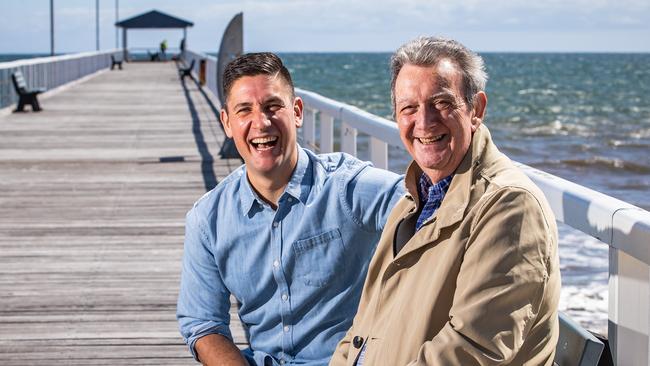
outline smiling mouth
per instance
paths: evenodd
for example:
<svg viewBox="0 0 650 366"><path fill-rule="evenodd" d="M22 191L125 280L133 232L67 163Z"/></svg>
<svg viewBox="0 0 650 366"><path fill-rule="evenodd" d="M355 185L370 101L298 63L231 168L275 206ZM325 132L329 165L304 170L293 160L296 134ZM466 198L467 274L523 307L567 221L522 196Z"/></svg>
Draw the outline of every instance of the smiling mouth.
<svg viewBox="0 0 650 366"><path fill-rule="evenodd" d="M276 136L269 136L267 137L253 138L250 142L256 150L267 150L272 148L276 145L278 141L278 137Z"/></svg>
<svg viewBox="0 0 650 366"><path fill-rule="evenodd" d="M425 145L433 144L442 140L448 135L444 134L440 134L442 135L435 136L431 138L417 138L417 140L421 143Z"/></svg>

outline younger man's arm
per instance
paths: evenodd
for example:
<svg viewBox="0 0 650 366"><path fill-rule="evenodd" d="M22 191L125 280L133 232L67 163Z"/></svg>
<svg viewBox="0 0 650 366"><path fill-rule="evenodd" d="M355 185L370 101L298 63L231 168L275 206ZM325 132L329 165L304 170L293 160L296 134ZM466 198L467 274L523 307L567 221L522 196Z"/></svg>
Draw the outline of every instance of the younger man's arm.
<svg viewBox="0 0 650 366"><path fill-rule="evenodd" d="M200 338L196 341L195 348L199 361L204 365L209 366L248 366L248 362L244 359L236 345L229 339L219 334L210 334Z"/></svg>
<svg viewBox="0 0 650 366"><path fill-rule="evenodd" d="M372 232L382 232L390 213L395 205L406 192L403 176L394 173L386 170L372 167L366 167L361 170L347 183L344 200L345 204L348 205L352 218L366 230Z"/></svg>
<svg viewBox="0 0 650 366"><path fill-rule="evenodd" d="M236 352L245 366L246 364L233 342L229 327L230 321L230 293L223 282L215 258L214 250L215 234L210 232L205 218L194 208L187 214L186 221L182 276L177 306L177 317L181 333L195 359L209 365L240 365L236 363L222 363L234 358L232 354Z"/></svg>

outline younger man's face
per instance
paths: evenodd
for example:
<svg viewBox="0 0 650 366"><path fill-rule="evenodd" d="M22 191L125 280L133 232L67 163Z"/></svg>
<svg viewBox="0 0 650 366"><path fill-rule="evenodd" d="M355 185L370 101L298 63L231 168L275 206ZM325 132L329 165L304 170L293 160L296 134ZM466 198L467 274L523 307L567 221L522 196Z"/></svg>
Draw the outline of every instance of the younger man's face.
<svg viewBox="0 0 650 366"><path fill-rule="evenodd" d="M258 177L272 178L289 176L297 163L298 157L296 141L296 129L302 125L303 104L301 99L292 97L291 89L286 81L279 75L272 76L266 75L243 76L234 82L228 94L226 108L221 111L221 118L227 136L233 138L237 149L246 164L249 179L254 180Z"/></svg>

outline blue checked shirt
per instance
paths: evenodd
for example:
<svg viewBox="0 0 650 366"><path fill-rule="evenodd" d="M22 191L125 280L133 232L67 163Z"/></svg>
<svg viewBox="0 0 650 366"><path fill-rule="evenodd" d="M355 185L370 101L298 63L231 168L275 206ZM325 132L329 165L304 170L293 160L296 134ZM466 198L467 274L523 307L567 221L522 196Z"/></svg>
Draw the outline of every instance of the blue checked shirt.
<svg viewBox="0 0 650 366"><path fill-rule="evenodd" d="M196 358L194 346L199 337L216 333L232 339L230 327L230 295L240 302L239 315L250 336L250 348L241 352L252 365L285 364L326 365L338 342L349 328L356 310L369 263L390 210L405 191L402 177L390 172L372 167L348 155L340 153L321 155L299 148L299 161L275 211L259 197L248 183L245 166L239 168L197 202L187 215L182 277L177 309L177 316L181 333Z"/></svg>
<svg viewBox="0 0 650 366"><path fill-rule="evenodd" d="M428 176L423 172L419 180L418 190L419 192L419 200L423 207L416 224L416 231L419 230L426 221L433 216L433 215L440 206L449 187L453 177L453 175L451 175L434 184L433 184Z"/></svg>

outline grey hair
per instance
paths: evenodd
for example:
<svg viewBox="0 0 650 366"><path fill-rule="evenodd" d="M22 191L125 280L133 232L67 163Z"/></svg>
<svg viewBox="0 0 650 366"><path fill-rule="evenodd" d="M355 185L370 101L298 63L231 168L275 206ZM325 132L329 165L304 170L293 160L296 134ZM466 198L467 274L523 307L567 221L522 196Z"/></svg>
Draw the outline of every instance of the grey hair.
<svg viewBox="0 0 650 366"><path fill-rule="evenodd" d="M455 63L459 68L462 75L464 98L470 107L473 102L475 94L480 91L484 91L488 77L485 68L483 59L477 54L464 46L455 40L437 37L429 37L421 36L402 45L391 57L391 103L395 111L395 84L398 75L404 65L409 64L420 66L433 66L443 59L448 59Z"/></svg>

